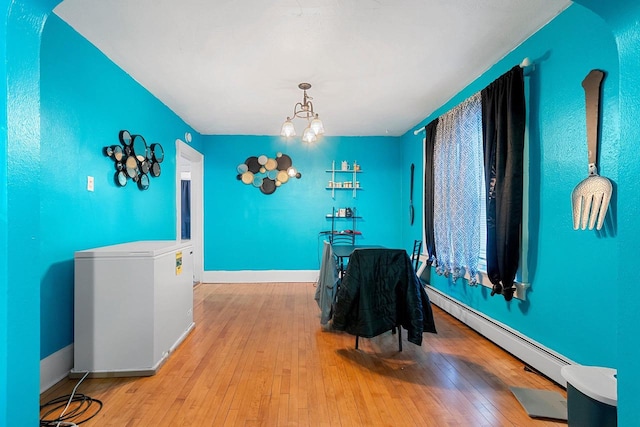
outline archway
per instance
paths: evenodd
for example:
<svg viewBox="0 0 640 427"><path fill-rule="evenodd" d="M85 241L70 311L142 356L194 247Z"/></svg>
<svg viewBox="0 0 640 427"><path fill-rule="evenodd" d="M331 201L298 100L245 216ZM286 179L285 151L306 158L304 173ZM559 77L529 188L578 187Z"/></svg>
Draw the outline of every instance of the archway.
<svg viewBox="0 0 640 427"><path fill-rule="evenodd" d="M2 246L5 250L2 281L0 285L0 294L5 295L0 308L0 332L4 346L0 352L0 382L3 386L0 404L0 425L37 425L39 401L40 325L40 279L38 269L33 267L38 264L40 224L39 218L40 112L39 62L41 34L45 21L60 0L3 0L5 18L3 32L6 36L4 50L6 57L0 73L6 76L6 157L1 157L6 198L1 207L3 234Z"/></svg>
<svg viewBox="0 0 640 427"><path fill-rule="evenodd" d="M637 301L640 297L640 288L635 285L637 257L637 243L640 239L640 228L636 215L640 205L638 194L628 190L636 188L640 178L640 154L637 148L640 138L640 129L635 122L640 115L640 82L640 26L637 21L640 17L640 4L635 0L623 0L612 2L604 2L597 0L573 0L602 17L609 26L617 43L620 75L619 82L620 139L618 157L619 178L618 185L618 216L619 244L617 254L620 266L618 271L612 272L611 286L620 286L618 318L611 321L612 333L618 333L618 425L633 425L637 424L636 403L636 390L640 375L637 366L637 361L640 357L640 349L633 338L637 333L637 325L640 321L640 314L632 301Z"/></svg>

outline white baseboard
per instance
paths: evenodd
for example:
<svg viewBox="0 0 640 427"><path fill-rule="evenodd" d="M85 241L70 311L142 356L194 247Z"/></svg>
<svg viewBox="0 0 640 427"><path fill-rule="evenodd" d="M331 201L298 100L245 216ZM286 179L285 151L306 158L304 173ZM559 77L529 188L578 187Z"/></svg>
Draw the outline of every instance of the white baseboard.
<svg viewBox="0 0 640 427"><path fill-rule="evenodd" d="M203 273L202 280L203 283L261 283L284 282L317 282L319 274L319 270L260 270L256 271L250 270L242 271L206 271Z"/></svg>
<svg viewBox="0 0 640 427"><path fill-rule="evenodd" d="M69 373L73 366L74 349L73 344L67 346L40 361L40 393L44 392L63 379L68 376Z"/></svg>
<svg viewBox="0 0 640 427"><path fill-rule="evenodd" d="M453 316L528 365L562 386L566 387L566 381L561 374L561 368L566 365L576 363L553 351L502 323L495 320L428 285L426 289L431 302Z"/></svg>

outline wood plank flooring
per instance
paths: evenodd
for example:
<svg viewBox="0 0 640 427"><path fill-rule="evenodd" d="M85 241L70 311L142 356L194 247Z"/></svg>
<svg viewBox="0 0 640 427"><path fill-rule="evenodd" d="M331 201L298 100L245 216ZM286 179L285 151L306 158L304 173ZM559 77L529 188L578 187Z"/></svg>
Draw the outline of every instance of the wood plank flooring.
<svg viewBox="0 0 640 427"><path fill-rule="evenodd" d="M558 391L566 397L565 390L544 378L524 370L522 363L436 307L434 312L438 334L425 334L421 347L407 342L404 330L403 351L398 353L397 337L389 332L372 339L360 339L360 350L354 349L355 337L342 333L324 331L319 322L319 309L314 299L315 287L311 283L202 284L195 287L194 312L196 327L155 376L139 378L84 379L77 391L103 402L104 406L97 416L81 426L197 426L543 426L563 426L567 424L530 419L509 390L510 385ZM43 394L40 402L70 393L79 380L65 379Z"/></svg>

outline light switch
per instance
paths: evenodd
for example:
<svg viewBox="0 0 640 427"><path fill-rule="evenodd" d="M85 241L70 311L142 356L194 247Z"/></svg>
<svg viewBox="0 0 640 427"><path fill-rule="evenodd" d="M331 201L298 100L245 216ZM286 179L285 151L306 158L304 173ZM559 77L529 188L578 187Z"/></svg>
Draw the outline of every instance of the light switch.
<svg viewBox="0 0 640 427"><path fill-rule="evenodd" d="M87 176L87 190L90 191L94 191L94 177L92 176Z"/></svg>

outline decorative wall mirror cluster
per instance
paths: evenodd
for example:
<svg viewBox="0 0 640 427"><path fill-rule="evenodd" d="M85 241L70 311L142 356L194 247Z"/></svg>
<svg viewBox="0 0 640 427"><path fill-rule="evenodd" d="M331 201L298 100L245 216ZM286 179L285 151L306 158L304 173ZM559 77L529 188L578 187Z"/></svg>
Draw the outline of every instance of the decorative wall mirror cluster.
<svg viewBox="0 0 640 427"><path fill-rule="evenodd" d="M265 155L255 156L248 157L245 162L238 165L236 169L237 173L237 179L245 184L252 185L260 190L264 194L273 194L277 188L286 183L292 178L301 179L301 174L292 163L292 159L288 155L278 152L274 158L270 158Z"/></svg>
<svg viewBox="0 0 640 427"><path fill-rule="evenodd" d="M164 151L162 147L159 143L153 143L148 145L142 135L132 135L128 130L120 130L119 135L120 145L112 145L104 148L104 154L114 160L116 172L114 178L116 185L122 187L126 185L129 179L137 183L140 190L148 190L150 181L149 176L154 177L160 176L161 172L160 164L164 159Z"/></svg>

